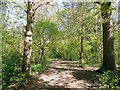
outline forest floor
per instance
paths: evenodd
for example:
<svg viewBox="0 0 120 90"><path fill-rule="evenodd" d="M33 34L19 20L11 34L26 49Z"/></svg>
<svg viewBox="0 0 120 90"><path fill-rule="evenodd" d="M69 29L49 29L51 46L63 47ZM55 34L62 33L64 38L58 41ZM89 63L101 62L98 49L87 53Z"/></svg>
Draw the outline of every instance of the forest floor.
<svg viewBox="0 0 120 90"><path fill-rule="evenodd" d="M67 88L69 90L76 90L78 88L84 88L84 90L91 89L89 88L95 89L93 88L98 89L99 87L99 85L98 85L96 80L92 79L96 74L95 70L99 69L98 68L92 67L88 67L84 68L80 67L78 62L74 61L51 61L49 65L48 64L48 69L44 72L41 74L33 75L33 76L27 83L23 83L25 84L18 90L54 90L56 88L58 90L67 90L64 88Z"/></svg>

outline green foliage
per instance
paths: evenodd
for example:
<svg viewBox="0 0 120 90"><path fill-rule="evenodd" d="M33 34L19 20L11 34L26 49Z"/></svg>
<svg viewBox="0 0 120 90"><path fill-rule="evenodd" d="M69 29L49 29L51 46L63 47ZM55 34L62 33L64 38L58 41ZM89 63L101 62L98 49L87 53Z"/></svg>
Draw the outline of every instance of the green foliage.
<svg viewBox="0 0 120 90"><path fill-rule="evenodd" d="M5 88L5 90L9 87L11 87L19 85L25 78L24 79L25 75L23 75L21 68L22 68L23 54L22 56L23 46L21 44L22 39L21 38L20 31L13 31L13 29L11 29L7 30L3 29L2 34L2 53L1 51L2 57L2 85L4 90Z"/></svg>
<svg viewBox="0 0 120 90"><path fill-rule="evenodd" d="M53 38L55 37L58 31L58 28L56 24L48 20L43 21L45 20L39 20L36 24L34 30L35 28L35 33L36 35L39 34L39 37L42 37L46 39Z"/></svg>
<svg viewBox="0 0 120 90"><path fill-rule="evenodd" d="M108 71L110 70L106 71L102 74L98 74L96 77L98 80L100 85L104 88L116 88L120 87L120 71Z"/></svg>
<svg viewBox="0 0 120 90"><path fill-rule="evenodd" d="M45 71L47 68L45 64L34 64L36 65L32 65L31 68L32 73L39 73Z"/></svg>
<svg viewBox="0 0 120 90"><path fill-rule="evenodd" d="M38 20L34 28L33 37L33 43L32 48L33 46L33 50L32 57L33 55L32 60L32 61L38 64L43 60L40 59L44 59L46 58L52 53L54 53L50 51L52 51L49 47L53 46L56 41L58 34L58 29L57 25L49 20ZM43 52L42 47L44 50L44 54L42 54ZM43 56L45 58L40 58ZM54 57L53 54L52 56Z"/></svg>
<svg viewBox="0 0 120 90"><path fill-rule="evenodd" d="M21 81L22 81L23 77L21 69L22 67L22 56L18 51L14 49L15 50L11 50L6 52L2 55L3 62L2 63L2 78L3 86L5 89L8 85L9 86L13 84L16 84Z"/></svg>

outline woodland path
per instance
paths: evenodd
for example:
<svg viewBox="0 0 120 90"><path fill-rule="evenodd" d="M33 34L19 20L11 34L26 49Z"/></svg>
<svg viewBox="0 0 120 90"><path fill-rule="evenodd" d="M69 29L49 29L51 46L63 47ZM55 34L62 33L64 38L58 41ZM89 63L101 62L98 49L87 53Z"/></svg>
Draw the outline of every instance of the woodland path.
<svg viewBox="0 0 120 90"><path fill-rule="evenodd" d="M95 70L98 68L92 67L87 67L83 69L84 68L79 67L79 63L75 61L54 61L50 62L50 63L48 67L48 71L47 69L44 73L40 74L34 75L32 79L27 82L29 83L23 84L25 85L18 90L56 90L54 89L59 90L75 90L81 88L85 88L82 90L87 90L91 88L92 89L94 88L98 90L99 86L97 85L97 81L93 80L92 81L92 77L94 77L96 73Z"/></svg>

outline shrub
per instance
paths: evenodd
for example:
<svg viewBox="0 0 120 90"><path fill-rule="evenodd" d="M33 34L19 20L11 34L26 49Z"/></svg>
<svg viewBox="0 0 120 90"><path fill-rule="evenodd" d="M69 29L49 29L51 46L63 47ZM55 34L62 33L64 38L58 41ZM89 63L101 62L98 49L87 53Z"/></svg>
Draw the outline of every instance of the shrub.
<svg viewBox="0 0 120 90"><path fill-rule="evenodd" d="M6 87L10 86L14 84L18 84L16 83L21 81L23 77L21 67L22 69L22 54L21 54L16 50L10 50L8 51L3 53L2 56L3 61L2 64L2 84L3 88L8 88Z"/></svg>
<svg viewBox="0 0 120 90"><path fill-rule="evenodd" d="M39 73L45 71L47 67L46 68L46 64L34 64L36 65L32 65L31 68L32 73Z"/></svg>
<svg viewBox="0 0 120 90"><path fill-rule="evenodd" d="M119 87L120 79L120 71L108 71L110 70L106 71L102 74L97 75L97 77L96 77L98 80L100 85L104 88L118 88Z"/></svg>

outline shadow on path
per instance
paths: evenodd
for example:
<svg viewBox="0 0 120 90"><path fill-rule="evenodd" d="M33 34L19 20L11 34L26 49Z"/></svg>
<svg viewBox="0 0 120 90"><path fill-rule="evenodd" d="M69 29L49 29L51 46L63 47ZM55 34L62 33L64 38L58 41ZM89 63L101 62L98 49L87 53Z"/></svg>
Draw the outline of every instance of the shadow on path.
<svg viewBox="0 0 120 90"><path fill-rule="evenodd" d="M84 69L80 67L78 67L79 65L79 63L74 61L52 61L49 66L48 70L47 70L43 73L42 74L34 75L33 76L27 83L24 83L20 89L16 89L19 90L74 90L78 89L79 90L81 87L84 90L89 90L89 88L97 88L97 90L99 89L99 86L98 86L96 81L91 79L94 77L95 77L96 73L95 70L97 69L93 67L88 67L85 69Z"/></svg>

